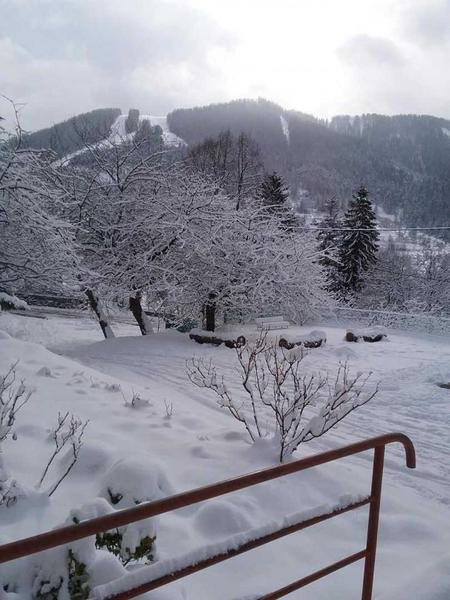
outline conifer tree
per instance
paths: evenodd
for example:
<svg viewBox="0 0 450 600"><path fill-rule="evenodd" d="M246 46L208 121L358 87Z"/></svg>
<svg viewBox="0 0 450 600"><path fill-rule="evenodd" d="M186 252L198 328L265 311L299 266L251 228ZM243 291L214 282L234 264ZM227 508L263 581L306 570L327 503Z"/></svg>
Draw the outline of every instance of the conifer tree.
<svg viewBox="0 0 450 600"><path fill-rule="evenodd" d="M263 207L270 213L279 216L283 229L293 229L296 223L294 212L289 202L289 192L286 185L281 177L275 171L271 174L266 175L261 187L261 195Z"/></svg>
<svg viewBox="0 0 450 600"><path fill-rule="evenodd" d="M339 284L340 292L344 298L360 291L363 284L363 274L369 270L376 262L377 257L379 233L376 227L376 216L366 188L362 185L353 196L343 220L339 253Z"/></svg>

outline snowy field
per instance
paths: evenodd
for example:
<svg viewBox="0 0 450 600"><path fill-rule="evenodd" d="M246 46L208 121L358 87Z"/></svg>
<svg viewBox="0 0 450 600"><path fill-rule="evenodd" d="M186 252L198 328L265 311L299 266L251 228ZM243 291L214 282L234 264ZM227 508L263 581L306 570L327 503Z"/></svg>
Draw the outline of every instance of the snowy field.
<svg viewBox="0 0 450 600"><path fill-rule="evenodd" d="M193 387L186 375L186 362L194 355L213 359L227 374L237 366L234 350L195 344L184 334L171 331L142 338L133 324L122 323L115 326L118 339L103 341L98 327L87 317L70 318L54 315L41 319L0 313L0 348L0 375L18 359L17 374L36 390L18 418L17 440L8 440L4 450L4 458L12 475L30 490L27 498L15 506L0 510L1 543L43 531L63 523L71 509L98 497L120 464L141 475L144 488L146 473L160 472L165 476L164 493L179 492L272 465L277 461L271 445L261 442L251 447L240 424L218 406L211 392ZM335 372L340 361L347 360L353 371L373 371L372 380L380 382L380 394L323 438L301 446L295 458L391 431L402 431L411 437L417 450L417 470L407 471L401 447L387 447L374 599L379 600L449 600L450 594L450 391L435 384L450 381L450 341L445 338L390 332L387 340L376 344L343 342L344 328L317 326L297 329L299 334L321 327L327 334L327 346L311 351L305 361L305 369ZM370 487L371 453L270 482L159 518L157 525L157 559L172 558L296 512L335 502L343 494L368 494ZM367 518L367 506L255 550L148 595L149 600L235 600L266 593L364 547ZM68 411L89 421L79 462L51 499L34 488L51 451L48 433L59 413ZM361 597L362 563L356 563L288 597L300 600L355 600ZM134 392L148 402L135 409L128 405ZM54 465L54 477L65 469L64 457ZM97 574L96 585L109 580L104 571Z"/></svg>

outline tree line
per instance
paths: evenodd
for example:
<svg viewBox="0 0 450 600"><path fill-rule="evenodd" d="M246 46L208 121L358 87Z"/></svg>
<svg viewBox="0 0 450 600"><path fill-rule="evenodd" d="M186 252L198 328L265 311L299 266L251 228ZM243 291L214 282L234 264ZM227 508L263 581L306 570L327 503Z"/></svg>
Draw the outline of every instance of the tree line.
<svg viewBox="0 0 450 600"><path fill-rule="evenodd" d="M294 210L288 185L278 173L266 169L260 148L249 134L224 131L191 147L183 154L163 147L160 129L143 120L139 126L131 113L128 128L135 133L122 140L108 138L99 145L81 131L82 151L70 161L59 161L51 150L27 148L19 122L13 135L1 129L0 162L0 290L21 293L29 291L86 297L106 337L114 336L104 303L127 303L144 336L152 331L147 312L158 314L175 323L199 319L207 330L214 330L217 324L281 311L299 324L318 314L323 306L335 301L374 308L410 309L414 297L416 310L447 311L449 260L439 259L431 249L416 261L379 250L379 236L371 198L365 186L356 191L343 214L336 199L327 203L328 216L311 230L303 226Z"/></svg>

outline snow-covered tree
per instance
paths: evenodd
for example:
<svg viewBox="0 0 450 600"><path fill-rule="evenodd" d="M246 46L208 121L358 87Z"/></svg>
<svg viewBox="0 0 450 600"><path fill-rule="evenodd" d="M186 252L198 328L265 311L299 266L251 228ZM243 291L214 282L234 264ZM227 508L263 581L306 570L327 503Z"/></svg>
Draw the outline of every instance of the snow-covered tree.
<svg viewBox="0 0 450 600"><path fill-rule="evenodd" d="M173 288L181 285L185 248L192 237L193 228L191 224L210 202L218 187L182 164L172 163L164 152L148 146L149 140L137 134L131 139L109 141L102 146L87 146L86 151L91 156L84 166L68 167L67 175L73 193L69 216L76 225L87 277L85 289L106 338L112 335L108 320L100 305L99 296L108 299L128 297L129 306L144 336L151 332L151 325L142 306L142 300L151 301L158 310L162 310Z"/></svg>
<svg viewBox="0 0 450 600"><path fill-rule="evenodd" d="M375 213L367 189L362 186L352 197L342 223L342 233L339 251L339 282L340 292L344 298L360 291L363 283L363 274L369 270L376 262L379 234L377 230Z"/></svg>
<svg viewBox="0 0 450 600"><path fill-rule="evenodd" d="M183 302L195 306L200 301L208 318L207 329L213 330L216 313L226 320L250 318L258 314L283 311L287 316L298 322L303 322L315 313L317 307L327 302L327 296L323 288L323 273L320 265L314 237L306 234L293 236L290 231L280 229L278 217L264 210L247 207L237 211L227 202L227 198L217 196L209 208L210 217L209 222L205 216L199 227L197 241L185 255L184 274L186 289L183 293Z"/></svg>
<svg viewBox="0 0 450 600"><path fill-rule="evenodd" d="M318 230L317 236L319 249L322 253L319 263L323 266L327 280L327 289L334 292L338 286L338 277L339 265L338 252L341 234L340 229L342 227L341 222L338 203L335 196L325 203L326 216L321 220L316 223Z"/></svg>
<svg viewBox="0 0 450 600"><path fill-rule="evenodd" d="M23 131L17 118L16 130L11 133L0 126L0 289L16 291L43 290L66 293L75 287L77 267L74 242L74 229L63 217L63 208L67 191L59 186L53 162L55 157L51 153L41 150L32 150L23 148Z"/></svg>
<svg viewBox="0 0 450 600"><path fill-rule="evenodd" d="M414 304L414 310L419 310L440 315L450 315L450 253L444 248L440 250L429 241L422 246L422 251L417 256L415 262L416 276L414 280L414 295L410 302Z"/></svg>
<svg viewBox="0 0 450 600"><path fill-rule="evenodd" d="M211 176L222 188L234 204L235 209L240 210L247 203L253 203L259 195L260 187L264 177L263 164L259 147L247 133L242 132L236 137L229 131L223 131L215 138L209 138L192 148L189 153L189 158L194 168Z"/></svg>

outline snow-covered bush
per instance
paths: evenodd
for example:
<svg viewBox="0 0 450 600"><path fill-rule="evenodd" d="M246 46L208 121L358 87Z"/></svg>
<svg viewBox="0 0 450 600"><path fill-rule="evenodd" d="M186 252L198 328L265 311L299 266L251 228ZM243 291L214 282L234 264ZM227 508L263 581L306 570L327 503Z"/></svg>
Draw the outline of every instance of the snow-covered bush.
<svg viewBox="0 0 450 600"><path fill-rule="evenodd" d="M7 580L8 589L25 591L31 589L31 598L42 600L87 600L90 595L91 566L95 564L96 553L93 538L86 538L71 544L57 547L34 555L28 556L18 562L19 568L10 570ZM65 525L73 524L73 519L67 518Z"/></svg>
<svg viewBox="0 0 450 600"><path fill-rule="evenodd" d="M95 541L95 548L108 551L119 559L124 566L132 562L137 562L144 559L148 562L153 560L154 556L154 544L156 537L156 529L154 519L146 519L141 521L123 526L109 531L96 534ZM116 509L105 498L97 498L93 502L87 503L80 508L72 510L68 521L71 523L78 523L83 520L94 518L114 513ZM91 556L90 561L94 559ZM89 566L89 562L85 563Z"/></svg>
<svg viewBox="0 0 450 600"><path fill-rule="evenodd" d="M5 292L0 292L0 310L25 310L29 309L28 304L23 300L14 295L11 295Z"/></svg>
<svg viewBox="0 0 450 600"><path fill-rule="evenodd" d="M307 351L300 347L288 351L268 339L267 332L263 332L255 343L236 349L242 386L245 393L244 400L236 395L227 384L223 376L219 376L213 363L200 359L193 358L188 365L188 377L197 387L211 389L219 398L219 405L227 409L235 419L242 423L253 442L268 435L265 425L269 420L271 432L279 448L279 462L287 458L303 443L323 435L355 409L371 400L377 392L377 388L364 392L365 385L370 375L365 376L361 373L351 377L347 364L340 364L334 380L323 374L306 375L302 373L301 363Z"/></svg>
<svg viewBox="0 0 450 600"><path fill-rule="evenodd" d="M99 495L105 499L112 505L119 509L130 508L143 502L157 500L175 493L173 488L160 467L156 465L150 465L135 459L119 460L108 470L103 479Z"/></svg>
<svg viewBox="0 0 450 600"><path fill-rule="evenodd" d="M93 536L25 558L22 567L11 571L6 580L9 589L31 589L33 598L41 600L87 600L91 595L92 589L100 582L110 581L126 573L124 566L132 562L152 561L154 556L154 544L156 535L154 519L147 519ZM64 525L72 525L80 522L114 513L116 509L105 498L97 498L76 509L72 509Z"/></svg>

